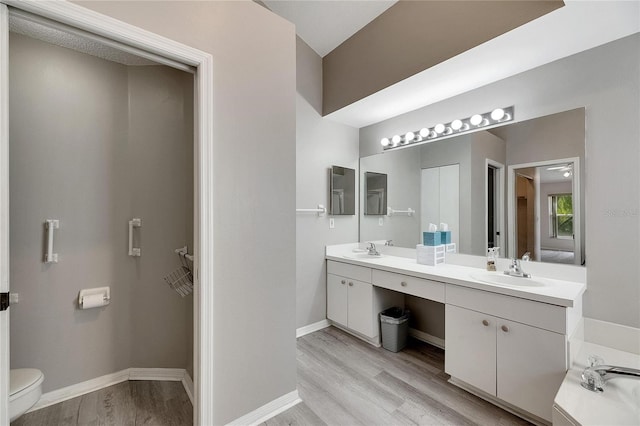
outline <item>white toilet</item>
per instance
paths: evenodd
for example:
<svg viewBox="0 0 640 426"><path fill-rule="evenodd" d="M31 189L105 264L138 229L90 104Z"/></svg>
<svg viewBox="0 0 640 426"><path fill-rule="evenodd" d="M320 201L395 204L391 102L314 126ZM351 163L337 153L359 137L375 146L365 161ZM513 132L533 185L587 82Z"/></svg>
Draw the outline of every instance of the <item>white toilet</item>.
<svg viewBox="0 0 640 426"><path fill-rule="evenodd" d="M32 407L39 399L42 393L42 384L44 380L44 375L39 369L24 368L22 369L10 369L10 376L9 411L10 422L14 421Z"/></svg>

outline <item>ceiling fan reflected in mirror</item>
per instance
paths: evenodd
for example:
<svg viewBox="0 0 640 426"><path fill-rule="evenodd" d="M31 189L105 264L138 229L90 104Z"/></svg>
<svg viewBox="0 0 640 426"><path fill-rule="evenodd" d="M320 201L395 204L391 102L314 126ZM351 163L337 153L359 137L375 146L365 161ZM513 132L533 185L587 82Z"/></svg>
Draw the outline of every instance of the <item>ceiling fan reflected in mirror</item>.
<svg viewBox="0 0 640 426"><path fill-rule="evenodd" d="M557 171L561 173L562 173L565 178L572 176L573 172L573 165L574 164L570 163L569 164L559 165L551 167L546 168L547 171Z"/></svg>

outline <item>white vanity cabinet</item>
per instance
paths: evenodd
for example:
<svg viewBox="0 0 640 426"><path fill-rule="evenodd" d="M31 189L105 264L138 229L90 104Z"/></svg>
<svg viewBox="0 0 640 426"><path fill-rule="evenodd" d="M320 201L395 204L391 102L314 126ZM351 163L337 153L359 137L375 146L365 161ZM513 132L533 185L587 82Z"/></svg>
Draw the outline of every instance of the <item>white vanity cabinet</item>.
<svg viewBox="0 0 640 426"><path fill-rule="evenodd" d="M567 370L567 342L566 329L569 324L566 308L478 290L448 286L445 313L445 333L446 337L445 370L456 381L461 381L505 402L547 421L551 421L553 401ZM557 321L548 321L549 317L555 317ZM520 321L529 320L529 325Z"/></svg>
<svg viewBox="0 0 640 426"><path fill-rule="evenodd" d="M327 261L327 318L337 324L367 339L373 343L379 344L379 313L390 306L403 306L404 302L400 293L389 292L374 287L371 283L371 269L350 264L332 261Z"/></svg>

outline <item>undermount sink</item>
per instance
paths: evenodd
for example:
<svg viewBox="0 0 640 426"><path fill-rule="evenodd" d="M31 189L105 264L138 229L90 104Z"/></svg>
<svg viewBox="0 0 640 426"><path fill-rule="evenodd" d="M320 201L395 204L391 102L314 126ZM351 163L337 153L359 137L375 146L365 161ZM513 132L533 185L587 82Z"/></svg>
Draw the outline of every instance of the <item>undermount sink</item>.
<svg viewBox="0 0 640 426"><path fill-rule="evenodd" d="M640 383L639 381L621 377L616 377L606 381L604 394L609 393L611 397L615 398L634 410L637 414L640 413Z"/></svg>
<svg viewBox="0 0 640 426"><path fill-rule="evenodd" d="M531 278L517 277L506 275L502 273L478 273L476 274L471 274L471 278L479 281L491 284L518 287L543 287L548 285L541 281Z"/></svg>
<svg viewBox="0 0 640 426"><path fill-rule="evenodd" d="M352 253L344 254L343 257L351 259L366 260L373 260L381 258L385 256L381 254L379 255L370 255L366 252L358 252L356 253Z"/></svg>

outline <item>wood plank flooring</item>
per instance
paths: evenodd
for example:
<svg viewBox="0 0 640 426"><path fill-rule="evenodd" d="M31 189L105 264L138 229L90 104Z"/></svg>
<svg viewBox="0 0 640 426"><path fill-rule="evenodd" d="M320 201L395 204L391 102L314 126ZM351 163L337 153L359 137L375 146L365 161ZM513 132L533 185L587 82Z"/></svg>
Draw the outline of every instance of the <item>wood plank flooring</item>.
<svg viewBox="0 0 640 426"><path fill-rule="evenodd" d="M408 347L397 354L374 347L334 327L330 327L297 339L297 354L298 391L303 402L267 421L261 426L308 425L335 425L344 426L367 425L527 425L525 421L448 383L449 376L444 373L444 351L411 338ZM27 414L15 421L12 426L71 425L191 425L193 417L192 406L180 382L131 381L122 383Z"/></svg>
<svg viewBox="0 0 640 426"><path fill-rule="evenodd" d="M23 415L11 424L11 426L50 426L101 425L118 426L151 425L155 426L168 425L191 425L193 421L193 411L191 403L181 382L173 381L127 381Z"/></svg>
<svg viewBox="0 0 640 426"><path fill-rule="evenodd" d="M527 422L447 382L449 376L444 373L444 351L411 338L408 347L398 353L393 353L380 348L376 348L333 327L325 329L299 338L297 342L298 382L298 391L303 402L265 422L263 426L300 425L515 425L527 425Z"/></svg>

